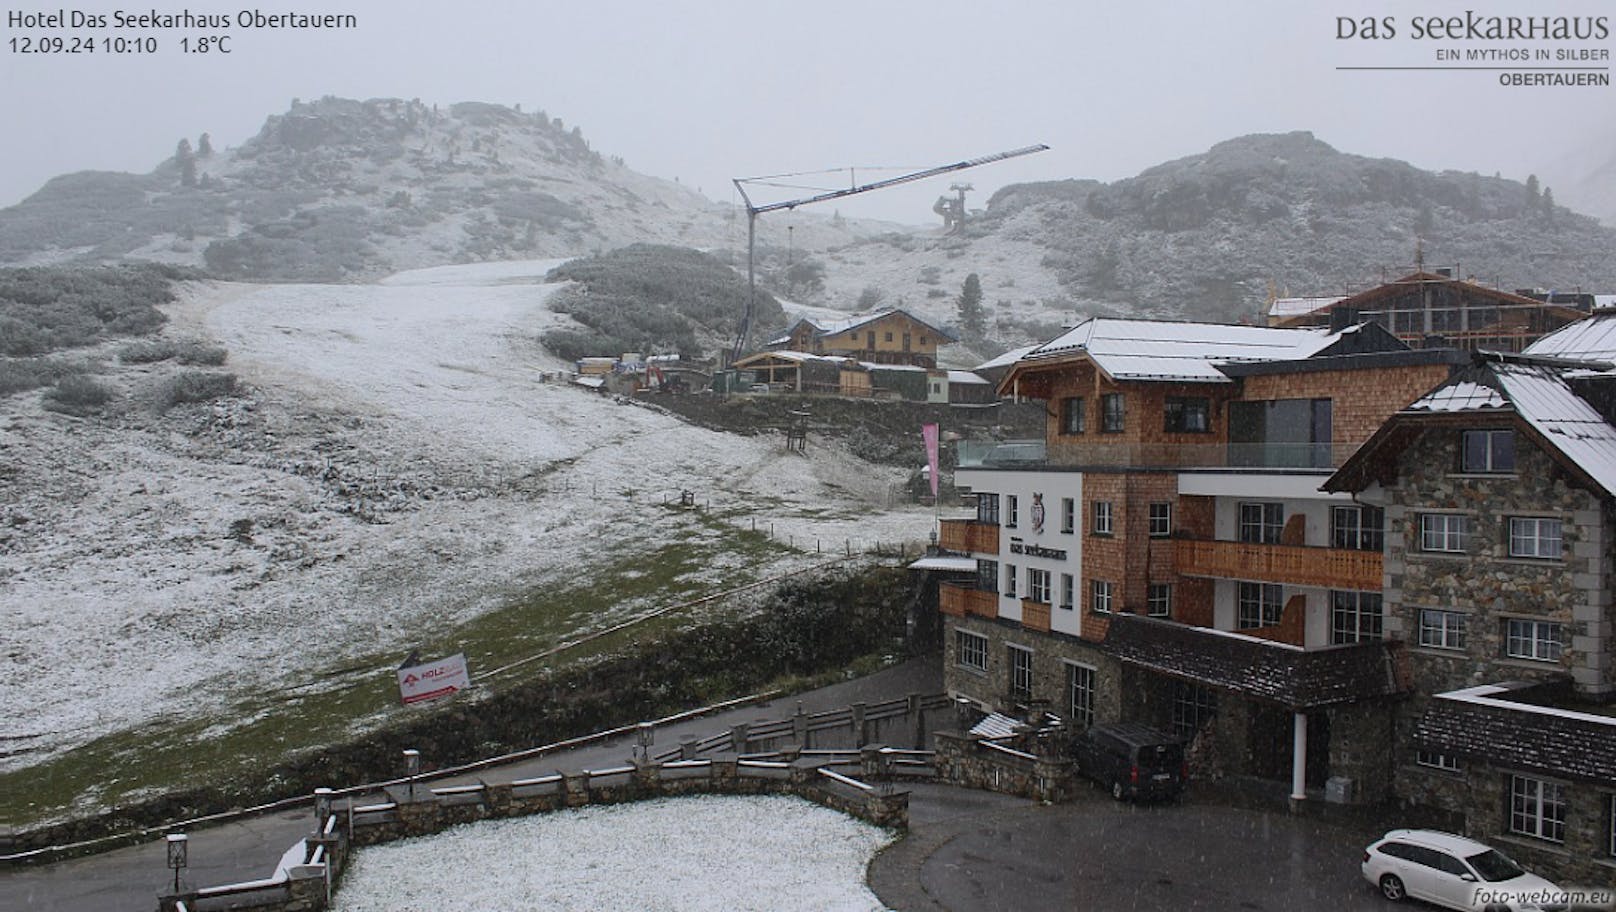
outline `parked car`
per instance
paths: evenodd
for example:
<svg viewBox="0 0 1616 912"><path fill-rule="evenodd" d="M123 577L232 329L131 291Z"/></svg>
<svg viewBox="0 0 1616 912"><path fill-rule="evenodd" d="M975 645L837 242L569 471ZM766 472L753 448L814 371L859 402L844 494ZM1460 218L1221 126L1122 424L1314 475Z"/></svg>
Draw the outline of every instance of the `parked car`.
<svg viewBox="0 0 1616 912"><path fill-rule="evenodd" d="M1145 798L1175 799L1181 794L1187 777L1183 745L1177 738L1143 723L1109 723L1092 726L1078 738L1074 750L1080 773L1108 788L1116 800Z"/></svg>
<svg viewBox="0 0 1616 912"><path fill-rule="evenodd" d="M1448 908L1478 912L1566 910L1562 891L1549 881L1525 871L1504 854L1478 841L1439 831L1402 829L1390 831L1364 851L1361 869L1365 878L1377 886L1385 898L1396 901L1411 897Z"/></svg>

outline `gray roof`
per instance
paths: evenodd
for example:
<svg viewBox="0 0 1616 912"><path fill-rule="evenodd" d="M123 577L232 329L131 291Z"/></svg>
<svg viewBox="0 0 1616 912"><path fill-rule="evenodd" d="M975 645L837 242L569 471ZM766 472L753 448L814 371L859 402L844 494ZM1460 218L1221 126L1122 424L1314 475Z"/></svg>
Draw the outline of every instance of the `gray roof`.
<svg viewBox="0 0 1616 912"><path fill-rule="evenodd" d="M1112 380L1153 380L1225 383L1234 382L1217 368L1219 364L1252 361L1296 360L1312 356L1335 342L1340 336L1322 328L1289 329L1206 323L1091 318L1025 356L1026 362L1084 350Z"/></svg>
<svg viewBox="0 0 1616 912"><path fill-rule="evenodd" d="M1523 353L1531 355L1599 360L1604 361L1616 361L1616 312L1597 312L1585 319L1573 322L1541 338L1525 349Z"/></svg>
<svg viewBox="0 0 1616 912"><path fill-rule="evenodd" d="M1581 469L1610 496L1616 496L1616 429L1568 384L1568 375L1581 372L1575 368L1528 363L1497 362L1484 364L1461 372L1408 407L1407 413L1434 413L1517 414L1552 447Z"/></svg>
<svg viewBox="0 0 1616 912"><path fill-rule="evenodd" d="M1393 643L1371 642L1309 651L1244 635L1126 614L1116 614L1111 617L1103 647L1125 662L1154 672L1274 702L1296 710L1395 696L1409 691L1407 676L1399 664Z"/></svg>
<svg viewBox="0 0 1616 912"><path fill-rule="evenodd" d="M1525 689L1518 685L1488 685L1435 696L1416 725L1415 739L1422 747L1467 759L1512 768L1604 784L1616 781L1616 719L1509 700L1508 693Z"/></svg>

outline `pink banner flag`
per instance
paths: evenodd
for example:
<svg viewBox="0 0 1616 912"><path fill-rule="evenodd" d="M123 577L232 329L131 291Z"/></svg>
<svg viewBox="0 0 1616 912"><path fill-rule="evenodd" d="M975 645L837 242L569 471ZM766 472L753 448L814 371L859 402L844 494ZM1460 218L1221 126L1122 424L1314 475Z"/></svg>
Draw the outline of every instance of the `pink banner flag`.
<svg viewBox="0 0 1616 912"><path fill-rule="evenodd" d="M930 488L933 498L938 497L939 453L939 426L935 423L923 424L922 432L927 451Z"/></svg>

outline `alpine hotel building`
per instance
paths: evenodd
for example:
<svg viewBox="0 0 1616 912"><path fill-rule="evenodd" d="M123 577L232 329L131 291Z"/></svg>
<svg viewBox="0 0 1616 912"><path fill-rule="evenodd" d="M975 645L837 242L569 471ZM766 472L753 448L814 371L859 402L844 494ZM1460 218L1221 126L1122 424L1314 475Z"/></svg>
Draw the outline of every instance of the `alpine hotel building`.
<svg viewBox="0 0 1616 912"><path fill-rule="evenodd" d="M1470 834L1501 842L1531 863L1596 884L1616 877L1616 676L1613 666L1612 554L1616 531L1616 319L1598 315L1545 338L1520 355L1501 356L1409 346L1375 323L1294 329L1092 318L1020 358L1000 382L999 394L1044 401L1047 415L1043 441L961 447L955 483L976 493L976 516L942 521L941 548L975 558L976 576L941 586L947 688L988 711L1049 711L1075 725L1142 720L1186 739L1193 774L1285 782L1292 798L1414 805Z"/></svg>

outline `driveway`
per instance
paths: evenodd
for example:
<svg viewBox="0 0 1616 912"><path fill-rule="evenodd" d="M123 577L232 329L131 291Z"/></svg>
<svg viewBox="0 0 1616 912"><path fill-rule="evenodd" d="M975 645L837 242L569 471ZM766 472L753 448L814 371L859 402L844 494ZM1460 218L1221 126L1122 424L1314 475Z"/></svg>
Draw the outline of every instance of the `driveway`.
<svg viewBox="0 0 1616 912"><path fill-rule="evenodd" d="M1283 813L1199 803L1153 806L1116 803L1096 790L1069 804L1050 805L928 784L914 789L910 835L878 855L869 868L868 883L884 903L903 912L973 912L1083 909L1087 912L1110 910L1329 910L1333 912L1387 912L1389 905L1359 876L1358 865L1366 838L1341 827Z"/></svg>

